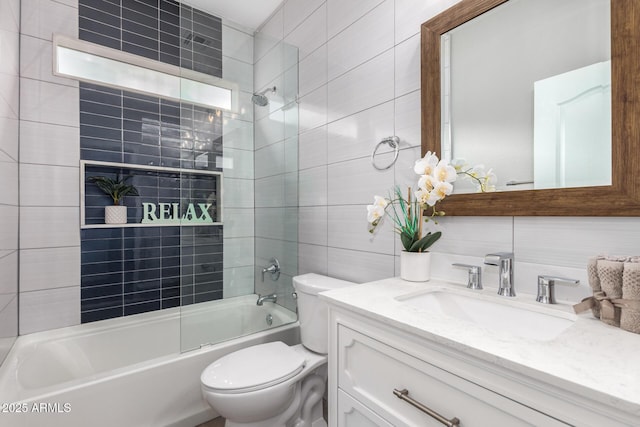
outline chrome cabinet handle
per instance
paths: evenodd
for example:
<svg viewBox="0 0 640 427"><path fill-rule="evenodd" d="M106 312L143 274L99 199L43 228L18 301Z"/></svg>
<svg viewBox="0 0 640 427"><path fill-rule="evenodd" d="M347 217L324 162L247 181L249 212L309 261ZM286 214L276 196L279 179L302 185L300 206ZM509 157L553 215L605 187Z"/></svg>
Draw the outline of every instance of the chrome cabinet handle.
<svg viewBox="0 0 640 427"><path fill-rule="evenodd" d="M410 392L406 389L400 390L394 388L393 394L400 399L410 404L438 421L444 425L448 427L455 427L459 426L460 420L455 417L449 420L439 414L421 403L415 400L408 396Z"/></svg>

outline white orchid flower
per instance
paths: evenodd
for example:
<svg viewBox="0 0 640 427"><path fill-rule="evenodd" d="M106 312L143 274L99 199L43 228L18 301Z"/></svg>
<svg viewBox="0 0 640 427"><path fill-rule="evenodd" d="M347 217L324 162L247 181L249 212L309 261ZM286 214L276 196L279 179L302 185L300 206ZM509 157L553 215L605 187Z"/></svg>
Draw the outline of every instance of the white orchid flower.
<svg viewBox="0 0 640 427"><path fill-rule="evenodd" d="M432 152L428 151L423 158L416 161L414 167L414 172L419 175L432 175L433 171L438 164L438 157Z"/></svg>
<svg viewBox="0 0 640 427"><path fill-rule="evenodd" d="M493 169L489 169L484 177L481 178L482 183L480 189L481 192L496 192L496 187L495 185L497 181L497 177L493 171Z"/></svg>
<svg viewBox="0 0 640 427"><path fill-rule="evenodd" d="M487 175L486 174L484 165L480 164L475 166L468 172L470 177L478 179L480 179Z"/></svg>
<svg viewBox="0 0 640 427"><path fill-rule="evenodd" d="M456 169L452 166L445 160L441 160L436 167L433 174L437 181L454 182L457 177L457 173Z"/></svg>
<svg viewBox="0 0 640 427"><path fill-rule="evenodd" d="M453 185L445 181L441 181L436 184L434 188L429 194L429 198L426 203L430 206L434 206L436 202L437 202L445 198L446 196L451 194L453 190Z"/></svg>
<svg viewBox="0 0 640 427"><path fill-rule="evenodd" d="M450 163L455 169L457 173L467 169L469 167L465 159L460 158L458 159L452 159Z"/></svg>
<svg viewBox="0 0 640 427"><path fill-rule="evenodd" d="M422 175L419 180L418 183L418 187L423 190L428 192L432 190L437 182L435 178L431 175Z"/></svg>
<svg viewBox="0 0 640 427"><path fill-rule="evenodd" d="M429 196L430 198L431 189L427 189L421 188L421 189L417 191L414 193L416 200L420 206L424 206L428 204Z"/></svg>
<svg viewBox="0 0 640 427"><path fill-rule="evenodd" d="M373 205L376 206L382 207L383 209L387 207L389 203L389 202L386 198L379 196L375 195L377 196L374 196L374 201Z"/></svg>
<svg viewBox="0 0 640 427"><path fill-rule="evenodd" d="M376 226L383 216L385 212L384 208L380 206L372 205L368 205L367 208L367 219L369 223Z"/></svg>

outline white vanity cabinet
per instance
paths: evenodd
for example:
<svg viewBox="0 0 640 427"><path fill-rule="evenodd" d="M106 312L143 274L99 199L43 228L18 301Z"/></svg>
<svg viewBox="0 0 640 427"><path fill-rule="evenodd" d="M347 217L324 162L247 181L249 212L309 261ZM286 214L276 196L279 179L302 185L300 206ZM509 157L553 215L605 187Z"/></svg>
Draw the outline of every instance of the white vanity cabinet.
<svg viewBox="0 0 640 427"><path fill-rule="evenodd" d="M416 426L439 426L443 424L395 395L394 390L400 394L406 389L407 396L437 413L446 420L459 419L461 426L475 427L500 426L564 426L568 425L543 414L410 355L369 336L339 324L337 330L338 339L337 376L339 390L379 415L388 423L371 425ZM342 406L339 400L338 411L342 414L349 413L353 408ZM347 422L338 426L362 426L361 422Z"/></svg>
<svg viewBox="0 0 640 427"><path fill-rule="evenodd" d="M329 328L329 427L406 426L441 426L457 417L460 427L517 426L629 426L635 424L611 418L605 406L588 401L559 388L552 381L548 383L480 358L476 358L451 346L444 345L415 334L381 318L365 316L340 305L332 305L329 299L330 313ZM443 417L439 421L397 396L407 390L406 395Z"/></svg>

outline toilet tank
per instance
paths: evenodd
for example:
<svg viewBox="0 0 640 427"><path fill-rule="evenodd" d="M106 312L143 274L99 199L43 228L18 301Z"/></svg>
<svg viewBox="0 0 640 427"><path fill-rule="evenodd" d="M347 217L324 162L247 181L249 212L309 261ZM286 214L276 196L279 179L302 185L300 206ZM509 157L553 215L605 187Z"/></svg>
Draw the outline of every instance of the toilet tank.
<svg viewBox="0 0 640 427"><path fill-rule="evenodd" d="M355 285L355 283L337 279L312 273L302 275L293 277L293 285L297 295L298 315L300 326L301 343L310 350L322 354L327 354L328 350L328 307L318 296L318 292Z"/></svg>

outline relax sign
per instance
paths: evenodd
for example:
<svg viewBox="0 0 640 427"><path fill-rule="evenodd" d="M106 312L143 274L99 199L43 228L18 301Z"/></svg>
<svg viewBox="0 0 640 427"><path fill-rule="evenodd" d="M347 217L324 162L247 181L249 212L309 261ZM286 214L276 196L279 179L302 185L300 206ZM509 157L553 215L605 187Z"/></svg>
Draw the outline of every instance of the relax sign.
<svg viewBox="0 0 640 427"><path fill-rule="evenodd" d="M143 214L142 223L167 224L208 224L214 222L209 213L212 204L202 203L195 204L189 203L185 212L181 214L180 203L161 203L157 204L149 203L142 203L143 207Z"/></svg>

